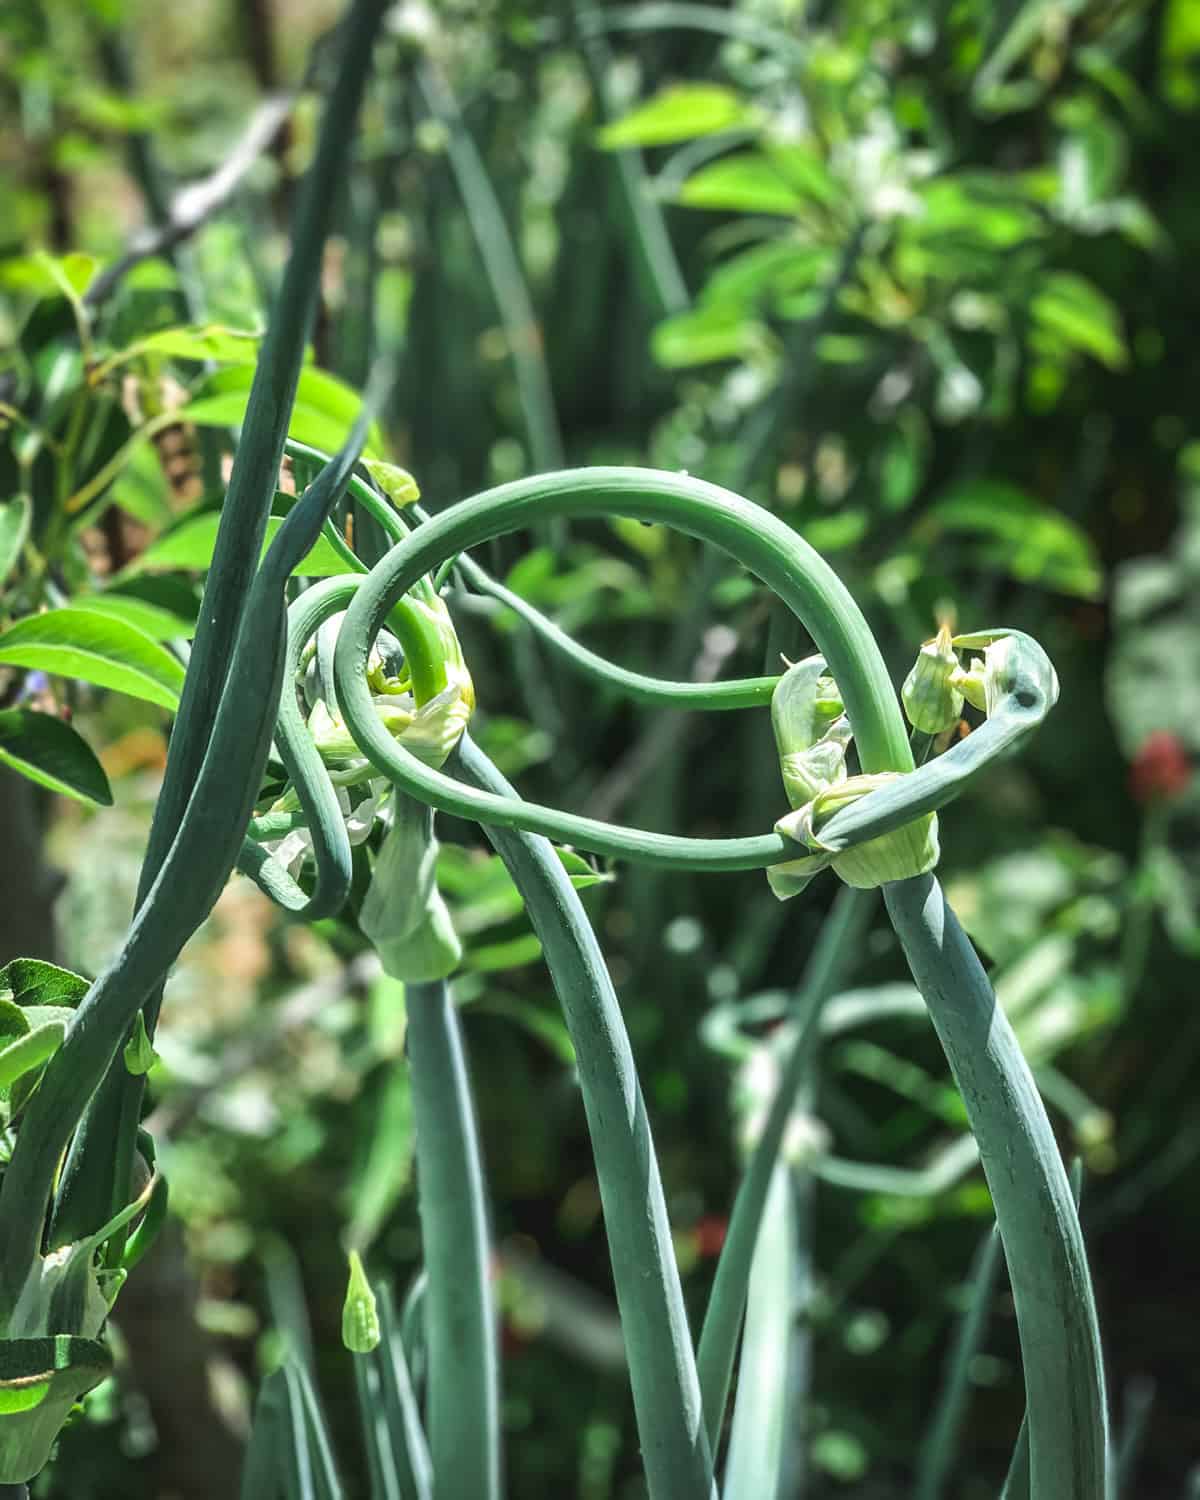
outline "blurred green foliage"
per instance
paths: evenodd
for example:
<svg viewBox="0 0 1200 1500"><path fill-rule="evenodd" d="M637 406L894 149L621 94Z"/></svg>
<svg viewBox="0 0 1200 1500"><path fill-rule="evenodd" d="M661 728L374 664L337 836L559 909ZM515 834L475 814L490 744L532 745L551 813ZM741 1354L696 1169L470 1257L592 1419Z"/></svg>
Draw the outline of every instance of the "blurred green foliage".
<svg viewBox="0 0 1200 1500"><path fill-rule="evenodd" d="M1135 1494L1177 1495L1195 1452L1196 1373L1190 1334L1200 1122L1189 1080L1200 1057L1197 825L1197 428L1195 135L1200 98L1200 5L903 0L535 6L495 3L396 6L326 272L325 300L292 436L332 450L353 420L370 359L393 352L404 372L373 447L412 470L433 509L548 462L645 462L704 475L767 503L832 560L875 626L898 684L941 617L1034 632L1057 663L1063 698L1033 748L943 815L944 876L963 921L991 963L1068 1148L1088 1166L1083 1205L1116 1395L1147 1374L1158 1390ZM0 18L0 593L0 762L111 810L60 809L50 851L70 873L60 906L65 962L94 974L125 925L161 744L161 714L94 688L170 704L178 665L168 647L194 620L228 453L281 258L289 189L309 156L332 4L218 0L166 13L139 0L12 0ZM339 1341L346 1226L402 1293L419 1262L401 987L374 972L350 923L293 928L237 881L171 981L151 1084L162 1159L198 1286L194 1307L236 1431L251 1383L311 1315L318 1375L349 1470L357 1449L349 1371ZM439 878L467 952L456 994L465 1011L502 1264L511 1494L637 1495L628 1391L610 1356L613 1315L600 1210L566 1036L515 888L469 829L445 819ZM688 1293L698 1299L734 1183L736 1071L699 1036L707 1011L791 986L830 893L780 908L753 873L711 879L621 867L586 896L622 998L649 1099ZM991 1208L968 1159L919 1197L827 1177L815 1196L811 1493L906 1495L969 1256ZM784 810L766 715L649 715L572 676L502 604L454 587L450 598L480 698L478 740L528 796L679 833L761 832ZM492 574L599 650L647 672L751 675L804 648L748 576L661 528L600 523L479 549ZM961 1116L929 1028L899 1013L828 1041L811 1115L830 1160L927 1170L960 1142ZM66 1436L37 1496L158 1495L167 1393L141 1386L136 1347ZM995 1495L1020 1412L1015 1333L1002 1301L973 1372L976 1472L957 1476L963 1497ZM202 223L104 288L106 270L232 158L265 94L297 87L287 122ZM854 986L879 993L902 972L894 941L878 927L864 946ZM91 609L91 670L54 634L66 610ZM356 515L359 552L382 543Z"/></svg>

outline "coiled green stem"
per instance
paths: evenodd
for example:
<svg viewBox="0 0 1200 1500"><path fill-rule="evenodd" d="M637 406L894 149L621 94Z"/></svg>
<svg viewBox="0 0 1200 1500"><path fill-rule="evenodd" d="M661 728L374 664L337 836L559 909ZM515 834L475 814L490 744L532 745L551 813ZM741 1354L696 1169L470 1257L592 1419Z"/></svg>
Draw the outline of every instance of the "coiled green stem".
<svg viewBox="0 0 1200 1500"><path fill-rule="evenodd" d="M700 840L620 827L462 786L447 775L426 768L392 739L375 715L365 677L368 653L391 607L422 574L472 545L552 517L586 517L615 514L670 525L722 547L775 591L808 627L839 685L855 731L861 764L869 771L909 771L913 768L906 731L878 648L854 601L823 560L785 525L767 511L723 489L689 477L648 470L596 468L552 474L499 487L456 506L422 526L376 566L357 592L336 645L335 674L339 702L356 742L377 768L420 801L486 824L534 830L603 853L654 863L716 869L756 867L791 857L795 848L777 833L744 839Z"/></svg>

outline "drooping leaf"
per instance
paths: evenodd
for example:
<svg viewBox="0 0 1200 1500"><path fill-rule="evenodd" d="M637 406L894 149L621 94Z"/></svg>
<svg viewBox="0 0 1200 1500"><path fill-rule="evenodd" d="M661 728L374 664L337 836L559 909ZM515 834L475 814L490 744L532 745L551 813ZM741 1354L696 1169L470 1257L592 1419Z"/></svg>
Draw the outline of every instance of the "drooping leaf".
<svg viewBox="0 0 1200 1500"><path fill-rule="evenodd" d="M121 582L145 574L179 571L202 571L208 568L212 559L220 518L216 511L189 518L152 544L118 575ZM346 566L331 544L322 537L294 570L296 576L327 577L345 574ZM284 522L284 516L273 516L268 519L263 551L268 547Z"/></svg>
<svg viewBox="0 0 1200 1500"><path fill-rule="evenodd" d="M31 517L31 501L27 495L19 495L0 505L0 586L4 583L16 566L28 535Z"/></svg>
<svg viewBox="0 0 1200 1500"><path fill-rule="evenodd" d="M605 127L599 134L599 145L610 150L678 143L751 123L755 113L735 91L720 85L708 83L690 83L668 87L618 120Z"/></svg>
<svg viewBox="0 0 1200 1500"><path fill-rule="evenodd" d="M112 804L112 793L102 766L88 745L72 727L53 715L19 708L0 711L0 763L52 791L86 802L107 806Z"/></svg>
<svg viewBox="0 0 1200 1500"><path fill-rule="evenodd" d="M652 337L652 347L655 359L666 368L685 368L719 360L739 357L746 351L747 339L755 323L738 306L728 303L714 303L666 319L655 327Z"/></svg>
<svg viewBox="0 0 1200 1500"><path fill-rule="evenodd" d="M1055 272L1045 277L1032 302L1032 312L1036 323L1070 347L1088 353L1110 369L1121 369L1128 362L1119 311L1109 298L1084 277L1068 272Z"/></svg>
<svg viewBox="0 0 1200 1500"><path fill-rule="evenodd" d="M1013 577L1084 598L1097 598L1102 584L1101 568L1092 541L1072 520L1018 487L999 480L975 479L941 496L924 516L913 537L951 531L976 536L982 542L981 558L991 565L1001 567Z"/></svg>
<svg viewBox="0 0 1200 1500"><path fill-rule="evenodd" d="M301 373L287 432L295 440L329 453L335 453L342 447L361 411L362 400L352 388L336 377L308 366ZM218 370L206 378L178 414L180 419L201 426L240 426L244 419L254 372L254 365L240 365ZM367 450L368 456L378 456L383 446L383 438L377 424L372 424Z"/></svg>
<svg viewBox="0 0 1200 1500"><path fill-rule="evenodd" d="M0 635L0 662L85 681L172 709L177 705L184 677L183 666L148 635L125 621L90 610L65 607L19 620Z"/></svg>
<svg viewBox="0 0 1200 1500"><path fill-rule="evenodd" d="M803 207L806 198L777 163L761 151L737 152L703 167L687 179L679 190L678 202L690 207L737 212L773 214L791 216Z"/></svg>

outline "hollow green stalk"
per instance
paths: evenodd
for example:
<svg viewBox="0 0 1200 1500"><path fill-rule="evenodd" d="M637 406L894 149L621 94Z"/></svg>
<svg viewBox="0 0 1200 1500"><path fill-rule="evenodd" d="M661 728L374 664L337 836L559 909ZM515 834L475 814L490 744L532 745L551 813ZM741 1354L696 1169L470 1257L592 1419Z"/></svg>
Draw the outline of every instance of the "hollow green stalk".
<svg viewBox="0 0 1200 1500"><path fill-rule="evenodd" d="M714 1495L711 1452L704 1426L699 1387L659 1171L635 1064L617 999L592 928L561 861L547 840L527 832L488 827L486 833L509 869L540 939L576 1053L580 1087L592 1142L650 1500L697 1500ZM462 771L472 784L507 795L508 785L486 756L464 735L458 754Z"/></svg>
<svg viewBox="0 0 1200 1500"><path fill-rule="evenodd" d="M416 1137L417 1180L427 1281L426 1320L428 1347L427 1421L435 1500L493 1500L500 1495L499 1385L496 1316L490 1285L486 1192L465 1055L456 1013L445 981L407 985L407 1037Z"/></svg>
<svg viewBox="0 0 1200 1500"><path fill-rule="evenodd" d="M1030 1494L1033 1500L1101 1500L1106 1493L1107 1429L1104 1378L1094 1302L1079 1222L1066 1172L1032 1075L973 949L933 876L923 876L884 887L887 907L965 1103L993 1200L1012 1285L1024 1363L1029 1429Z"/></svg>

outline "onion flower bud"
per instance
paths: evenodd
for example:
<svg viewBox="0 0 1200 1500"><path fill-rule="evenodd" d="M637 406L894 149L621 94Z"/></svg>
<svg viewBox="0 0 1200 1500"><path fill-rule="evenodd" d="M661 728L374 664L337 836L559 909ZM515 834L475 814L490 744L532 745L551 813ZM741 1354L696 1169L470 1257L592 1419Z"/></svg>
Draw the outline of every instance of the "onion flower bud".
<svg viewBox="0 0 1200 1500"><path fill-rule="evenodd" d="M445 977L457 967L463 953L448 910L436 884L437 841L434 835L432 810L397 791L392 826L384 838L359 915L359 926L376 950L386 973L405 982L425 982Z"/></svg>
<svg viewBox="0 0 1200 1500"><path fill-rule="evenodd" d="M962 675L959 661L953 646L949 627L943 624L934 640L924 645L901 690L903 706L910 722L918 731L934 736L953 727L962 713L964 695L958 680Z"/></svg>

